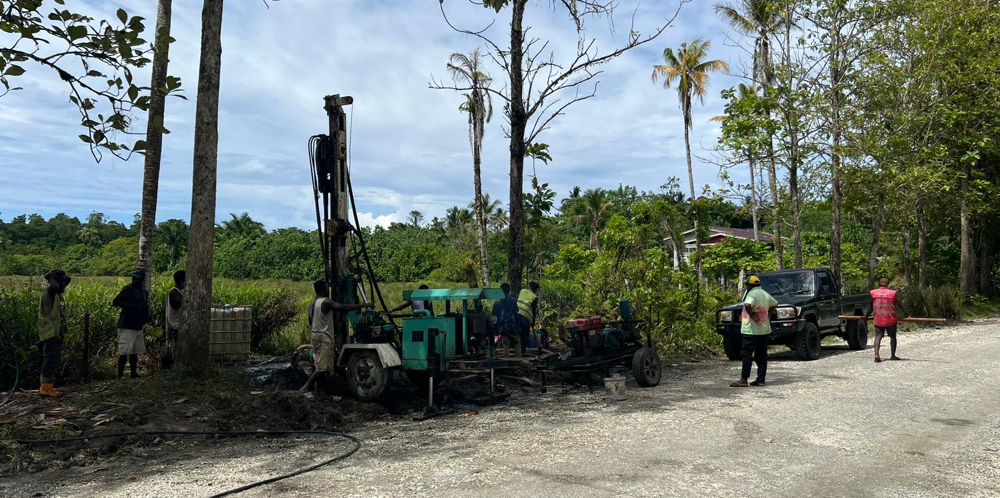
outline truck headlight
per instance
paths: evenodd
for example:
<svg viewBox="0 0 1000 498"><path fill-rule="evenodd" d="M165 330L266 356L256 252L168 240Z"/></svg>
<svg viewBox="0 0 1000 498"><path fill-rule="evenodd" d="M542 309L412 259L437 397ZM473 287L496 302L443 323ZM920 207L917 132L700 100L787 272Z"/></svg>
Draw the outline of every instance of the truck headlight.
<svg viewBox="0 0 1000 498"><path fill-rule="evenodd" d="M722 322L731 322L733 317L733 312L731 311L721 311L719 314L719 321Z"/></svg>
<svg viewBox="0 0 1000 498"><path fill-rule="evenodd" d="M788 319L797 317L798 312L797 308L793 307L780 307L776 309L776 319Z"/></svg>

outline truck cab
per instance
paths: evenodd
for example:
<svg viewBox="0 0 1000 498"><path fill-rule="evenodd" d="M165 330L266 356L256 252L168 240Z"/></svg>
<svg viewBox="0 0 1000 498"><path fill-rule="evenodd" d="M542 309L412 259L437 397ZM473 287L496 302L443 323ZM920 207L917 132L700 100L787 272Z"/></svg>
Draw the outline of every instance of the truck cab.
<svg viewBox="0 0 1000 498"><path fill-rule="evenodd" d="M867 344L867 324L863 321L851 321L845 325L839 317L843 315L865 315L871 307L871 300L869 295L844 295L828 267L758 273L762 288L776 299L779 304L770 314L772 333L771 338L772 344L788 345L801 359L812 360L820 357L822 337L835 335L846 340L851 349L863 349ZM727 357L732 360L739 359L742 345L741 316L743 307L742 302L727 306L717 311L716 330L723 338L723 344Z"/></svg>

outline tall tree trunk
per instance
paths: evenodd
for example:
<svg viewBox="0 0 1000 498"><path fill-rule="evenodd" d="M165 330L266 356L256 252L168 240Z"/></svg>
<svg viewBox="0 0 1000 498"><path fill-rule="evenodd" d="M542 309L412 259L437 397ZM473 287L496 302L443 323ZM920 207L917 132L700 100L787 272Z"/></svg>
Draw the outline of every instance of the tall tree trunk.
<svg viewBox="0 0 1000 498"><path fill-rule="evenodd" d="M919 202L916 214L917 219L918 239L918 255L919 259L918 270L918 286L922 289L926 288L927 282L927 250L926 252L927 242L926 229L924 219L923 204Z"/></svg>
<svg viewBox="0 0 1000 498"><path fill-rule="evenodd" d="M749 160L751 185L751 210L753 221L753 227L754 241L759 242L760 238L759 234L758 209L756 186L755 163L754 159L750 156Z"/></svg>
<svg viewBox="0 0 1000 498"><path fill-rule="evenodd" d="M773 241L776 258L776 269L781 271L784 267L784 261L781 234L782 222L780 211L778 184L775 161L773 138L771 135L768 140L768 158L767 163L772 206Z"/></svg>
<svg viewBox="0 0 1000 498"><path fill-rule="evenodd" d="M842 227L842 218L841 214L843 199L842 180L840 172L841 164L840 152L841 148L841 134L839 118L840 112L839 105L839 89L835 86L840 83L836 79L836 71L831 64L831 78L835 80L834 87L831 92L832 122L831 131L832 141L831 145L832 153L831 168L832 194L832 230L830 248L830 267L836 282L842 284L842 258L841 249Z"/></svg>
<svg viewBox="0 0 1000 498"><path fill-rule="evenodd" d="M789 176L789 184L790 200L792 207L794 268L798 269L803 267L803 261L801 241L801 202L798 181L798 166L795 157L796 139L793 135L792 142L792 164Z"/></svg>
<svg viewBox="0 0 1000 498"><path fill-rule="evenodd" d="M199 369L207 367L209 360L208 349L212 291L217 171L219 91L222 47L221 42L221 32L223 13L223 0L203 0L201 51L196 111L193 174L192 205L187 268L187 279L182 326L178 343L178 365Z"/></svg>
<svg viewBox="0 0 1000 498"><path fill-rule="evenodd" d="M479 246L479 252L481 263L482 279L484 287L491 287L490 283L489 270L487 256L487 248L488 236L486 226L485 212L483 204L481 180L481 158L483 123L479 115L473 118L478 129L473 130L474 179L475 195L475 206L477 222L477 231Z"/></svg>
<svg viewBox="0 0 1000 498"><path fill-rule="evenodd" d="M869 264L868 285L869 289L874 288L876 279L877 259L885 207L885 195L884 191L880 191L877 198L878 206L877 204L876 216L874 220L873 227L872 246L870 252Z"/></svg>
<svg viewBox="0 0 1000 498"><path fill-rule="evenodd" d="M911 257L911 225L908 213L904 222L903 243L903 260L904 280L907 287L912 286L912 274L913 276Z"/></svg>
<svg viewBox="0 0 1000 498"><path fill-rule="evenodd" d="M960 185L961 205L960 221L961 225L961 248L960 271L960 291L969 294L973 294L977 292L975 268L975 251L972 238L969 203L971 175L971 165L967 161L963 167L963 172Z"/></svg>
<svg viewBox="0 0 1000 498"><path fill-rule="evenodd" d="M510 184L508 273L507 278L513 293L520 292L523 270L524 234L523 203L523 172L525 157L525 136L527 124L527 113L523 96L524 81L522 76L524 41L523 22L526 0L514 0L512 11L510 56L510 153Z"/></svg>
<svg viewBox="0 0 1000 498"><path fill-rule="evenodd" d="M991 289L992 262L990 256L990 246L986 231L981 227L979 231L979 255L978 259L979 271L979 280L978 289L981 294L987 294Z"/></svg>
<svg viewBox="0 0 1000 498"><path fill-rule="evenodd" d="M140 229L137 266L147 271L143 287L149 289L153 271L152 265L153 259L159 174L162 145L162 129L164 121L165 96L161 89L166 86L165 79L167 75L169 48L168 42L170 29L172 0L158 0L155 39L155 49L152 61L151 87L146 136L147 147L145 155Z"/></svg>
<svg viewBox="0 0 1000 498"><path fill-rule="evenodd" d="M684 115L684 130L686 154L691 200L694 213L694 233L696 249L696 259L695 264L697 277L696 286L695 306L694 313L698 315L700 308L700 296L701 285L703 278L702 255L702 248L700 238L699 220L700 216L700 208L698 204L696 195L690 146L689 130L690 126L690 111L691 107L690 96L685 96L682 111Z"/></svg>

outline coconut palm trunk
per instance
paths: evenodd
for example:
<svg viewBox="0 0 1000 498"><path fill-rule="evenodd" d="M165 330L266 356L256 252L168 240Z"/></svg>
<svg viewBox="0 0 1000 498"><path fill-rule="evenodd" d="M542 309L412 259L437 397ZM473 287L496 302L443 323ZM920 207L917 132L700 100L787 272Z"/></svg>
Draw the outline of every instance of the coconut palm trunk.
<svg viewBox="0 0 1000 498"><path fill-rule="evenodd" d="M192 202L187 269L187 282L184 301L182 325L178 341L178 362L180 366L197 369L207 368L209 361L209 333L212 296L214 241L216 202L219 92L222 48L221 43L221 32L223 9L223 0L204 0L202 15L202 31L198 89L195 121Z"/></svg>
<svg viewBox="0 0 1000 498"><path fill-rule="evenodd" d="M683 100L684 128L684 132L686 156L691 200L694 214L694 230L696 250L696 258L695 265L697 276L699 289L700 291L700 284L703 279L702 258L702 249L700 241L700 236L699 221L700 215L698 207L693 173L693 169L689 135L691 118L691 102L689 96Z"/></svg>
<svg viewBox="0 0 1000 498"><path fill-rule="evenodd" d="M169 38L171 18L172 0L158 0L155 39L155 50L153 55L151 77L151 91L147 122L146 140L147 146L145 153L140 230L137 266L146 270L144 286L148 291L153 271L152 264L156 223L156 214L164 118L165 96L162 90L165 86L169 59Z"/></svg>

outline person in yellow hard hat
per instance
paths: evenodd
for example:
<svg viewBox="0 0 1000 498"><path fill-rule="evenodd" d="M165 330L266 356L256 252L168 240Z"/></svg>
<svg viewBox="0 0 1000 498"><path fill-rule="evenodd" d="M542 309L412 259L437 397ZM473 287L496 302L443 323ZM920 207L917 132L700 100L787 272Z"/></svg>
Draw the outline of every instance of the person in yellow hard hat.
<svg viewBox="0 0 1000 498"><path fill-rule="evenodd" d="M767 366L767 348L771 332L770 313L779 303L761 287L760 279L756 276L750 276L747 281L748 291L744 300L744 307L741 315L742 327L742 368L740 381L730 384L731 387L764 386ZM758 374L756 380L751 383L747 383L753 362L757 362Z"/></svg>

